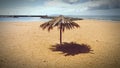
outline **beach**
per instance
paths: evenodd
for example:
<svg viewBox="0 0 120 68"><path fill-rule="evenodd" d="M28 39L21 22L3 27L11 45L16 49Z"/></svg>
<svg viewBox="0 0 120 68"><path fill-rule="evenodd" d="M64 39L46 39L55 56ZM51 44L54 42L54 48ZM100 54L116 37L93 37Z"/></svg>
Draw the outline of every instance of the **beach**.
<svg viewBox="0 0 120 68"><path fill-rule="evenodd" d="M62 37L64 43L65 42L69 43L73 42L82 45L80 44L84 44L90 46L91 50L91 52L86 53L82 53L71 55L66 55L60 51L56 51L52 50L53 45L59 44L59 30L56 28L55 28L49 32L46 30L42 30L39 25L45 22L0 22L0 68L119 68L120 66L120 53L119 55L120 49L120 21L114 21L94 20L79 20L74 22L78 23L80 26L80 28L76 28L71 30L65 30Z"/></svg>

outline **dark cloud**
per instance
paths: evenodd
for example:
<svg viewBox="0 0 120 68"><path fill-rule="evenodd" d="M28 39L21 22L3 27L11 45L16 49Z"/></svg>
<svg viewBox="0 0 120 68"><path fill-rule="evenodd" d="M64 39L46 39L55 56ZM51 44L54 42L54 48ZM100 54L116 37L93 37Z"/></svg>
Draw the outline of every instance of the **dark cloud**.
<svg viewBox="0 0 120 68"><path fill-rule="evenodd" d="M88 2L90 0L61 0L69 4L76 4Z"/></svg>
<svg viewBox="0 0 120 68"><path fill-rule="evenodd" d="M88 8L91 10L101 10L114 9L120 9L120 0L90 0L90 1L92 5L92 3L97 5L90 7Z"/></svg>

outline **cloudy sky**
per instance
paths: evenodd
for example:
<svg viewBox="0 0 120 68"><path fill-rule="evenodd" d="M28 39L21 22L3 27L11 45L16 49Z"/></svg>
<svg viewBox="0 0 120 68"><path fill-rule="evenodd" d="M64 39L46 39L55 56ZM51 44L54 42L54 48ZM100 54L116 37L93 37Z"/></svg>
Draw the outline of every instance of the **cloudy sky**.
<svg viewBox="0 0 120 68"><path fill-rule="evenodd" d="M14 14L21 15L54 15L58 14L67 15L120 15L120 0L0 0L0 15L16 15Z"/></svg>

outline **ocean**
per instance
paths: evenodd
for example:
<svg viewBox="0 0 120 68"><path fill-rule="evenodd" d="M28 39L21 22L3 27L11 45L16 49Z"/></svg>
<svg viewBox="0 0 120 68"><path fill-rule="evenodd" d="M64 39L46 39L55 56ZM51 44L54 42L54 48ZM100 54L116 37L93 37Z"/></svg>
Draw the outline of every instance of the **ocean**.
<svg viewBox="0 0 120 68"><path fill-rule="evenodd" d="M3 17L5 18L0 18L0 22L24 22L37 21L41 21L45 22L51 20L49 19L43 19L39 17L20 17L16 18L10 17Z"/></svg>
<svg viewBox="0 0 120 68"><path fill-rule="evenodd" d="M81 18L86 19L90 19L101 20L114 21L120 21L120 16L72 16L72 15L69 17Z"/></svg>
<svg viewBox="0 0 120 68"><path fill-rule="evenodd" d="M0 22L23 22L36 21L41 21L45 22L50 20L52 19L43 19L39 17L21 17L15 18L9 17L7 18L0 18ZM90 19L101 20L114 21L120 21L120 16L79 16L67 15L69 17L77 18Z"/></svg>

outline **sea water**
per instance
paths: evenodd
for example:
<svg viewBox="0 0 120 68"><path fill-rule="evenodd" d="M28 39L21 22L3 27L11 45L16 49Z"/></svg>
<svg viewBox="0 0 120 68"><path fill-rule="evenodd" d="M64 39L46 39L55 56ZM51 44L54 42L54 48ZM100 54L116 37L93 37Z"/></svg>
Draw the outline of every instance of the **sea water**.
<svg viewBox="0 0 120 68"><path fill-rule="evenodd" d="M5 22L24 22L37 21L41 21L46 22L52 19L43 19L39 17L18 17L16 18L10 17L6 18L0 18L0 21ZM67 17L79 18L86 19L90 19L101 20L114 21L120 21L120 16L86 16L72 15L67 15Z"/></svg>
<svg viewBox="0 0 120 68"><path fill-rule="evenodd" d="M120 16L74 16L74 17L86 19L92 19L101 20L114 21L120 21Z"/></svg>
<svg viewBox="0 0 120 68"><path fill-rule="evenodd" d="M37 21L41 21L45 22L51 20L49 19L43 19L39 17L15 17L17 18L9 17L1 17L0 20L2 22L26 22Z"/></svg>

